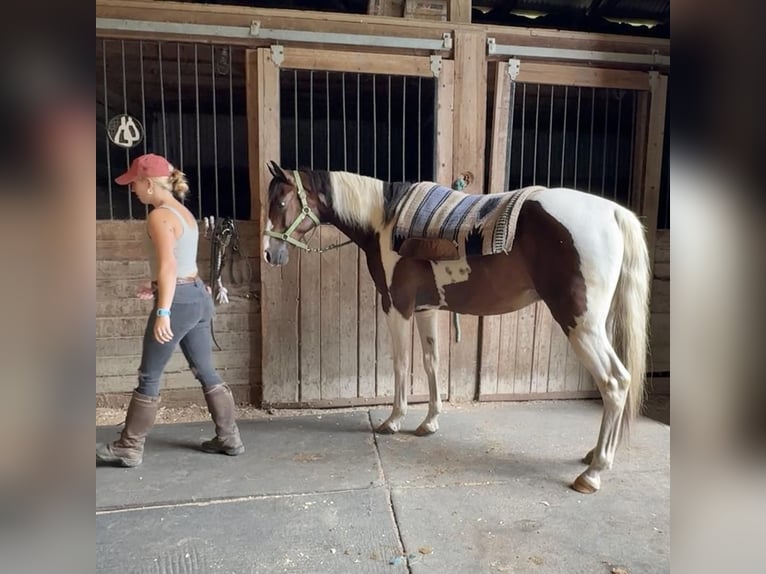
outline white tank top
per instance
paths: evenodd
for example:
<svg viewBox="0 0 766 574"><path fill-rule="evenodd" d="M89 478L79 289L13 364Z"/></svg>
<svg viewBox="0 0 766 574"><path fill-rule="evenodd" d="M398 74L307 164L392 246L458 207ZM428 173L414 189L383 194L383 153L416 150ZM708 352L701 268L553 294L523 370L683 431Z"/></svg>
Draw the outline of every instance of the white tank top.
<svg viewBox="0 0 766 574"><path fill-rule="evenodd" d="M162 205L157 208L162 208L167 209L176 215L182 223L183 231L181 235L176 241L174 252L177 264L177 277L189 277L198 274L197 261L198 236L199 232L198 227L189 225L184 217L173 207L166 205ZM156 280L158 276L158 266L156 258L156 252L150 238L147 233L146 241L149 254L149 260L152 280Z"/></svg>

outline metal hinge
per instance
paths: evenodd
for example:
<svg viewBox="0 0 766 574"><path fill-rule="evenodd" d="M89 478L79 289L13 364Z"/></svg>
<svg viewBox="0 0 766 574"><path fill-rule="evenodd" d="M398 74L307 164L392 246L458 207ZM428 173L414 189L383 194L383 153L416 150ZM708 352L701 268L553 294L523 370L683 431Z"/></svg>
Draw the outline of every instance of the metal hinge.
<svg viewBox="0 0 766 574"><path fill-rule="evenodd" d="M431 65L431 69L433 76L438 78L440 75L442 67L442 60L441 56L435 55L430 56Z"/></svg>
<svg viewBox="0 0 766 574"><path fill-rule="evenodd" d="M453 46L453 39L451 33L447 32L446 32L444 33L443 34L443 45L444 49L451 50Z"/></svg>
<svg viewBox="0 0 766 574"><path fill-rule="evenodd" d="M270 47L271 51L271 59L276 66L279 68L284 60L284 47L280 45L273 45Z"/></svg>
<svg viewBox="0 0 766 574"><path fill-rule="evenodd" d="M496 39L492 37L488 37L487 40L487 53L490 55L495 54L496 50Z"/></svg>
<svg viewBox="0 0 766 574"><path fill-rule="evenodd" d="M253 36L258 36L260 33L260 28L261 26L260 21L253 20L252 22L251 20L250 31L250 35Z"/></svg>
<svg viewBox="0 0 766 574"><path fill-rule="evenodd" d="M516 58L512 58L508 60L507 72L510 77L512 81L515 81L519 73L520 69L520 60Z"/></svg>

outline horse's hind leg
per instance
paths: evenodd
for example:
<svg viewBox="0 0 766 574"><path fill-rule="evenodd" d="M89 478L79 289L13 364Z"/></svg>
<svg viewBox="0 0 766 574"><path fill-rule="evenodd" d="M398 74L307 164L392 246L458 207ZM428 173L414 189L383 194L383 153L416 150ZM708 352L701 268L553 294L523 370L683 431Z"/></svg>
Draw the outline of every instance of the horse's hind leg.
<svg viewBox="0 0 766 574"><path fill-rule="evenodd" d="M429 406L427 416L415 432L418 437L434 433L439 429L438 416L441 411L441 399L438 388L436 377L438 369L437 340L437 312L433 310L416 312L417 326L420 338L423 355L423 363L429 386Z"/></svg>
<svg viewBox="0 0 766 574"><path fill-rule="evenodd" d="M569 339L582 362L592 375L601 393L604 408L599 436L596 446L586 455L585 460L590 466L573 482L573 489L583 493L592 493L600 488L600 475L601 471L611 468L619 439L619 434L630 381L630 376L617 356L608 339L605 327L598 327L586 321L581 323L570 332Z"/></svg>
<svg viewBox="0 0 766 574"><path fill-rule="evenodd" d="M394 387L394 402L391 414L375 431L379 433L391 434L399 431L407 410L406 384L409 359L409 344L410 320L405 318L392 306L386 314L392 342L395 383Z"/></svg>

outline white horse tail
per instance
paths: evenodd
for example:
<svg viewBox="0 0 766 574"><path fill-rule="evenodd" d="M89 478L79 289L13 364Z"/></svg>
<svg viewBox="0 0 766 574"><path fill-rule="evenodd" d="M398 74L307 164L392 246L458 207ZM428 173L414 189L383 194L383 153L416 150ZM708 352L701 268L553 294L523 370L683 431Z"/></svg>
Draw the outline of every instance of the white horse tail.
<svg viewBox="0 0 766 574"><path fill-rule="evenodd" d="M644 397L648 333L649 303L651 279L649 255L643 226L635 214L620 206L615 213L616 220L623 236L624 249L620 273L610 312L614 322L613 347L630 374L630 382L622 422L622 436L626 438L632 421L639 415Z"/></svg>

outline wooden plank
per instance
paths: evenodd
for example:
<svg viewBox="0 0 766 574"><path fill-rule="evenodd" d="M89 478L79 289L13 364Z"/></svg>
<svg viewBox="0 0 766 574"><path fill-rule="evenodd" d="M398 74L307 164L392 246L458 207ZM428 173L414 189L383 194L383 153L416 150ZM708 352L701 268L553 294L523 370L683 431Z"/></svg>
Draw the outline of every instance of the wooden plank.
<svg viewBox="0 0 766 574"><path fill-rule="evenodd" d="M448 18L450 22L459 23L471 23L471 18L472 4L471 0L449 0L448 13Z"/></svg>
<svg viewBox="0 0 766 574"><path fill-rule="evenodd" d="M548 367L548 377L547 392L562 392L567 390L566 382L567 380L567 364L569 343L561 328L551 316L551 326L550 347L549 351L550 357Z"/></svg>
<svg viewBox="0 0 766 574"><path fill-rule="evenodd" d="M312 402L312 408L337 408L367 406L382 405L386 405L391 404L391 397L385 396L376 396L374 397L359 397L347 399L343 398L332 400L321 400ZM287 409L300 408L306 405L296 402L286 402L284 403L274 403L264 404L264 407L283 409ZM409 404L427 403L429 399L428 395L408 395L407 400ZM442 395L442 399L446 401L446 396Z"/></svg>
<svg viewBox="0 0 766 574"><path fill-rule="evenodd" d="M652 282L651 303L651 313L670 313L670 281L654 279Z"/></svg>
<svg viewBox="0 0 766 574"><path fill-rule="evenodd" d="M131 317L96 317L96 337L101 338L143 336L147 319L146 315ZM232 314L217 316L215 326L216 332L233 331L248 331L254 328L251 324L253 318L249 315L241 314Z"/></svg>
<svg viewBox="0 0 766 574"><path fill-rule="evenodd" d="M388 58L374 57L368 53L343 51L341 58L337 51L321 50L312 50L290 47L284 51L284 60L281 68L288 69L314 70L371 74L369 73L403 76L433 77L429 57L398 55Z"/></svg>
<svg viewBox="0 0 766 574"><path fill-rule="evenodd" d="M516 358L513 374L514 372L513 394L525 394L531 392L531 385L533 361L536 305L532 304L517 311L517 319Z"/></svg>
<svg viewBox="0 0 766 574"><path fill-rule="evenodd" d="M641 214L643 201L645 174L646 162L647 140L649 106L650 94L646 92L636 93L636 105L635 128L633 146L633 157L631 195L630 207L636 214Z"/></svg>
<svg viewBox="0 0 766 574"><path fill-rule="evenodd" d="M193 405L206 406L204 396L200 388L196 386L187 388L164 388L162 394L162 407L179 407ZM260 404L260 383L253 386L248 382L248 376L244 376L243 383L229 383L235 401L238 405L243 404ZM131 398L133 387L120 392L105 392L96 394L96 408L127 408Z"/></svg>
<svg viewBox="0 0 766 574"><path fill-rule="evenodd" d="M141 362L141 355L131 356L96 356L96 378L108 376L118 376L130 373L134 375ZM244 353L239 350L226 350L213 352L213 364L218 369L249 368L257 366L258 359L251 357L249 353ZM169 361L165 369L164 373L182 372L189 373L190 379L195 380L189 369L188 362L178 348Z"/></svg>
<svg viewBox="0 0 766 574"><path fill-rule="evenodd" d="M288 265L278 269L271 268L260 258L260 274L262 286L261 299L262 353L266 359L262 363L263 401L296 401L298 396L299 368L298 298L299 288L298 274L299 264L298 258L292 257ZM271 60L270 50L260 49L247 52L247 105L251 198L251 218L259 223L259 229L263 229L263 208L270 178L266 163L270 160L280 160L279 69Z"/></svg>
<svg viewBox="0 0 766 574"><path fill-rule="evenodd" d="M135 367L132 374L128 375L110 376L96 378L96 393L129 392L137 386L137 376ZM193 376L189 370L163 374L162 379L162 389L163 403L165 393L169 390L183 388L191 388L199 391L200 384ZM218 369L219 373L228 382L234 384L244 384L253 377L253 371L257 371L257 366L255 369L249 368Z"/></svg>
<svg viewBox="0 0 766 574"><path fill-rule="evenodd" d="M340 392L340 310L341 306L340 281L340 262L338 250L331 250L320 257L320 311L321 323L320 346L320 372L321 400L335 400L341 397ZM338 230L331 226L321 226L319 232L322 248L338 243L340 234Z"/></svg>
<svg viewBox="0 0 766 574"><path fill-rule="evenodd" d="M455 34L454 67L454 109L460 112L453 114L453 159L452 182L462 173L471 172L475 180L463 190L470 193L482 193L483 189L487 78L486 63L486 35L482 32L456 30ZM451 339L450 356L450 400L469 400L474 399L478 391L479 361L479 317L463 315L459 317L462 338L459 343Z"/></svg>
<svg viewBox="0 0 766 574"><path fill-rule="evenodd" d="M358 294L358 337L357 341L358 347L358 396L367 398L374 397L376 392L376 333L377 325L376 290L368 271L366 255L363 251L359 251L358 268L359 289Z"/></svg>
<svg viewBox="0 0 766 574"><path fill-rule="evenodd" d="M531 389L531 393L546 393L548 383L552 327L553 319L546 305L542 302L535 303L536 311L535 316L532 366Z"/></svg>
<svg viewBox="0 0 766 574"><path fill-rule="evenodd" d="M510 102L510 79L507 73L508 67L506 61L493 64L495 75L493 115L490 149L489 182L486 190L490 193L503 191L505 184L508 117ZM481 343L479 371L479 395L498 394L506 375L501 366L506 367L502 351L507 351L508 341L501 341L501 334L507 315L483 317L481 321Z"/></svg>
<svg viewBox="0 0 766 574"><path fill-rule="evenodd" d="M422 346L420 340L420 334L417 328L417 322L414 315L411 321L410 338L411 336L410 348L410 361L411 369L410 382L407 393L412 394L428 394L428 382L423 363L423 355Z"/></svg>
<svg viewBox="0 0 766 574"><path fill-rule="evenodd" d="M545 63L523 59L521 63L516 81L523 83L562 85L578 87L588 87L622 89L645 91L650 90L649 76L647 72L583 66Z"/></svg>
<svg viewBox="0 0 766 574"><path fill-rule="evenodd" d="M352 398L357 396L358 362L358 351L359 345L358 330L359 326L358 305L358 257L359 249L354 245L338 248L339 266L339 297L340 349L339 396L343 398ZM340 232L338 239L342 242L349 239Z"/></svg>
<svg viewBox="0 0 766 574"><path fill-rule="evenodd" d="M390 332L386 316L383 312L380 301L380 295L376 293L376 311L377 315L376 326L376 352L377 356L376 369L376 396L393 398L394 390L393 355Z"/></svg>
<svg viewBox="0 0 766 574"><path fill-rule="evenodd" d="M587 390L585 391L549 392L537 393L524 393L502 394L480 397L480 402L507 401L525 401L548 400L581 399L596 398L600 398L599 391Z"/></svg>
<svg viewBox="0 0 766 574"><path fill-rule="evenodd" d="M663 151L666 109L667 76L652 72L651 93L647 142L646 163L642 210L641 214L644 218L646 228L649 251L653 259L655 250L658 214Z"/></svg>
<svg viewBox="0 0 766 574"><path fill-rule="evenodd" d="M513 391L517 358L517 348L518 326L519 312L505 314L501 316L501 326L499 332L499 346L498 377L497 394L507 394Z"/></svg>
<svg viewBox="0 0 766 574"><path fill-rule="evenodd" d="M671 370L670 351L670 313L652 313L650 317L650 353L647 368L647 372L666 372Z"/></svg>
<svg viewBox="0 0 766 574"><path fill-rule="evenodd" d="M656 242L654 254L655 263L670 263L670 229L659 229L656 234Z"/></svg>
<svg viewBox="0 0 766 574"><path fill-rule="evenodd" d="M299 396L302 403L321 399L320 368L321 360L320 349L321 323L320 310L321 306L320 265L320 255L315 253L305 253L298 250L292 250L293 256L300 256L300 387ZM316 249L322 247L318 230L309 237L309 246Z"/></svg>
<svg viewBox="0 0 766 574"><path fill-rule="evenodd" d="M100 338L96 339L96 360L105 357L141 356L143 336L137 335L128 337L120 337ZM260 337L259 333L252 331L238 331L236 332L216 332L216 338L224 351L250 351L252 347L257 347L256 340ZM136 368L131 368L128 374L134 374ZM220 352L214 347L213 354Z"/></svg>
<svg viewBox="0 0 766 574"><path fill-rule="evenodd" d="M580 374L582 366L578 357L572 345L567 340L566 355L565 376L564 391L578 391L580 387Z"/></svg>

